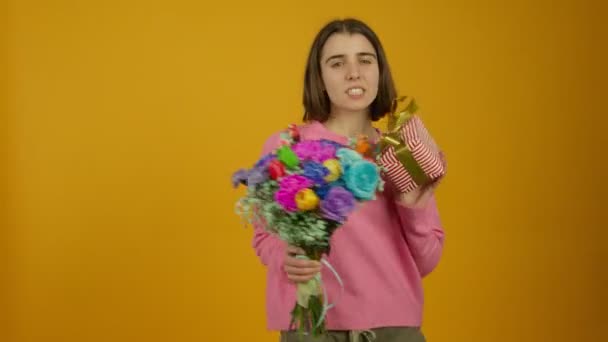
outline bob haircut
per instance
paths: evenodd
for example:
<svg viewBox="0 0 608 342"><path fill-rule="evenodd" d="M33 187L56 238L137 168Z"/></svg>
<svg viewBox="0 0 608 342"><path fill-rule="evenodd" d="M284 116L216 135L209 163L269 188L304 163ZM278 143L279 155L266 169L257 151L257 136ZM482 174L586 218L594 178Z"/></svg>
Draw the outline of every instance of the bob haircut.
<svg viewBox="0 0 608 342"><path fill-rule="evenodd" d="M349 18L342 20L334 20L325 25L319 32L314 40L308 56L305 74L303 98L304 111L303 122L315 120L323 122L330 118L330 99L325 91L321 73L320 61L322 49L330 36L337 33L360 34L367 38L376 51L379 67L379 79L378 92L376 97L369 107L372 121L378 121L393 109L393 104L396 97L396 90L384 50L379 39L372 29L360 20Z"/></svg>

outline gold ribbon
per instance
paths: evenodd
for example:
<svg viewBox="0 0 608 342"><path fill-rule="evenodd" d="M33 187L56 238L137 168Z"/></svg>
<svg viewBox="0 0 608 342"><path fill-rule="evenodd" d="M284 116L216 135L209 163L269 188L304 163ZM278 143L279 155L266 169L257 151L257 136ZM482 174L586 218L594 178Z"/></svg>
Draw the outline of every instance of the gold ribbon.
<svg viewBox="0 0 608 342"><path fill-rule="evenodd" d="M404 138L401 132L401 128L409 121L418 109L418 106L413 98L406 96L402 96L394 101L391 113L388 114L387 133L382 134L380 141L381 150L384 152L389 146L393 146L396 157L412 178L417 185L422 185L430 181L429 177L425 173L415 159Z"/></svg>

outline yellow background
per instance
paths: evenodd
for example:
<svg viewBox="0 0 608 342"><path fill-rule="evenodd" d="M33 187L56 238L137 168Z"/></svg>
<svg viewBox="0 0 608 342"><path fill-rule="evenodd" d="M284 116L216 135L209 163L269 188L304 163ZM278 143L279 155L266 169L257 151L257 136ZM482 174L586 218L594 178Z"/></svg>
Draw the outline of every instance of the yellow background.
<svg viewBox="0 0 608 342"><path fill-rule="evenodd" d="M304 60L315 33L329 19L352 15L367 21L382 37L400 92L417 97L427 125L448 155L449 175L437 193L447 238L441 266L425 280L427 302L424 327L428 341L605 341L607 274L606 171L606 6L597 1L305 1L219 1L14 1L3 2L0 15L2 57L0 139L2 187L0 245L0 340L10 342L185 341L276 341L277 334L265 330L264 301L264 271L250 247L251 229L243 229L233 211L234 200L244 191L229 188L230 172L254 162L267 135L300 119Z"/></svg>

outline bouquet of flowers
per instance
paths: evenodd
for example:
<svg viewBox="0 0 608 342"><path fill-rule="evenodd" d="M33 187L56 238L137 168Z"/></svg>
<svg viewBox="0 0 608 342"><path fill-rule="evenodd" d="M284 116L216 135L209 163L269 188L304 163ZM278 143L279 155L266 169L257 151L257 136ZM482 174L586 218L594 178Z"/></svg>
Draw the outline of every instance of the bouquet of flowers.
<svg viewBox="0 0 608 342"><path fill-rule="evenodd" d="M347 146L328 140L301 140L296 125L290 125L287 131L282 133L280 146L257 161L251 169L241 169L234 173L232 179L234 187L243 184L247 186L247 192L237 203L237 213L247 221L274 234L289 244L303 249L306 253L305 258L321 261L322 255L330 253L330 239L334 231L344 223L347 217L356 207L358 203L375 199L376 193L383 190L383 182L380 176L380 169L373 160L374 149L364 136L350 141ZM327 297L324 293L320 273L315 278L306 283L298 283L297 288L297 301L292 312L291 328L317 336L325 332L325 314L328 308Z"/></svg>

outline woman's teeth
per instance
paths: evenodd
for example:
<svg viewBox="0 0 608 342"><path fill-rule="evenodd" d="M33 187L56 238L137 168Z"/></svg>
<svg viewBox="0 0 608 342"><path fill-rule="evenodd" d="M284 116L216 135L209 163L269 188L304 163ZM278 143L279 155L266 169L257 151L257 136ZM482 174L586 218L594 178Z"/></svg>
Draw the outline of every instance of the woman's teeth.
<svg viewBox="0 0 608 342"><path fill-rule="evenodd" d="M365 91L361 88L350 88L352 89L348 89L347 92L350 95L359 95L363 94L363 91Z"/></svg>

